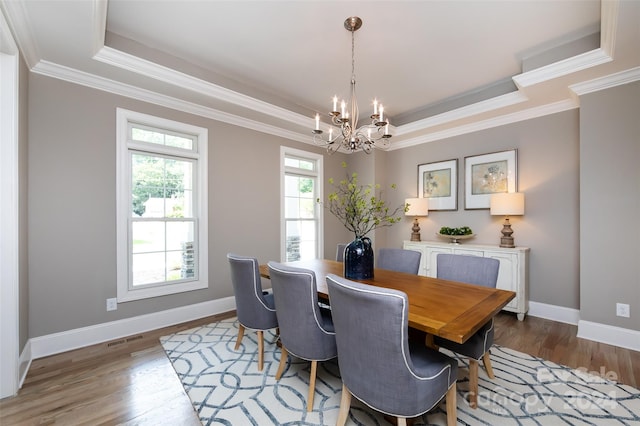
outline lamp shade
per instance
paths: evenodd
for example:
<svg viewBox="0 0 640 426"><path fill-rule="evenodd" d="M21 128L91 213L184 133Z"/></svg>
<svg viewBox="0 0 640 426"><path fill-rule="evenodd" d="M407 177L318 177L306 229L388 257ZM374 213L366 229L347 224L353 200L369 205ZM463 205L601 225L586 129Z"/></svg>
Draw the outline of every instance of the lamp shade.
<svg viewBox="0 0 640 426"><path fill-rule="evenodd" d="M410 198L405 200L405 203L409 204L409 208L405 213L406 216L428 216L428 198Z"/></svg>
<svg viewBox="0 0 640 426"><path fill-rule="evenodd" d="M524 214L524 193L514 192L512 193L496 193L491 195L490 200L490 215L501 215L505 216L522 215Z"/></svg>

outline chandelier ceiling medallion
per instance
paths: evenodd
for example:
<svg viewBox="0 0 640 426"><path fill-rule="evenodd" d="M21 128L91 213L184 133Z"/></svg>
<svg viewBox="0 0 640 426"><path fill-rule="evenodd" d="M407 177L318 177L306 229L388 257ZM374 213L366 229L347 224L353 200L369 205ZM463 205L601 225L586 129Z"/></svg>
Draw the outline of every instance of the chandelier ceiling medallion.
<svg viewBox="0 0 640 426"><path fill-rule="evenodd" d="M373 103L373 113L370 117L371 122L358 128L359 111L356 96L355 60L354 55L354 34L362 25L362 21L358 16L346 18L344 26L351 34L351 62L352 66L350 99L348 104L342 99L339 110L337 96L333 97L332 109L329 114L333 125L329 126L327 138L322 137L324 132L321 128L320 115L315 116L314 142L318 145L325 147L330 155L341 149L348 152L355 152L361 150L368 154L375 148L387 148L390 144L389 122L384 115L384 106L375 99Z"/></svg>

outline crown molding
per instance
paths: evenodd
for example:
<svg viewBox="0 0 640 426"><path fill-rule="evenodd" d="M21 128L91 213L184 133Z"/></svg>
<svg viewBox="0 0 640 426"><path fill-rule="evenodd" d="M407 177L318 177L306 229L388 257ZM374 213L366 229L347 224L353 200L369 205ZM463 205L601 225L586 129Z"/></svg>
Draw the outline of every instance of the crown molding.
<svg viewBox="0 0 640 426"><path fill-rule="evenodd" d="M25 2L0 0L0 5L13 29L28 66L33 72L100 90L158 105L272 135L313 145L312 139L307 135L186 101L39 59L39 53L28 19ZM93 22L92 47L95 53L92 59L142 75L147 76L171 85L254 111L305 128L313 127L313 118L308 117L169 68L104 45L108 0L93 0ZM393 150L533 118L574 108L579 105L578 96L640 79L640 70L635 68L623 72L585 82L578 83L569 87L572 99L526 109L516 112L476 122L461 125L392 143L388 150ZM601 5L601 48L512 77L514 82L519 89L612 61L618 24L619 0L602 0ZM392 126L392 134L397 137L416 132L425 132L438 126L450 126L456 121L526 102L530 99L522 89L397 127Z"/></svg>
<svg viewBox="0 0 640 426"><path fill-rule="evenodd" d="M560 61L521 74L513 77L514 81L519 88L524 88L586 69L607 63L613 60L618 22L619 6L619 0L603 0L601 3L601 35L600 48Z"/></svg>
<svg viewBox="0 0 640 426"><path fill-rule="evenodd" d="M188 90L239 106L298 125L311 128L313 124L313 118L308 117L234 91L227 89L223 87L189 75L132 55L104 46L94 55L93 59L152 78Z"/></svg>
<svg viewBox="0 0 640 426"><path fill-rule="evenodd" d="M564 60L553 63L543 67L514 76L513 79L519 89L525 88L536 84L551 80L589 68L604 64L612 61L612 57L607 54L602 48L599 48Z"/></svg>
<svg viewBox="0 0 640 426"><path fill-rule="evenodd" d="M32 70L32 72L76 84L169 108L252 130L315 146L309 136L228 113L143 89L46 61L40 61ZM432 133L398 142L393 142L387 150L391 151L473 132L568 110L578 107L576 100L566 100L541 106L509 114ZM511 102L518 98L514 93L500 97L512 98ZM481 102L481 104L492 104L491 100Z"/></svg>
<svg viewBox="0 0 640 426"><path fill-rule="evenodd" d="M603 90L630 83L640 80L640 67L636 67L631 69L591 80L579 83L569 86L570 91L575 95L579 96Z"/></svg>
<svg viewBox="0 0 640 426"><path fill-rule="evenodd" d="M29 22L25 8L26 8L25 2L19 1L10 1L2 0L0 9L4 11L5 17L14 33L14 38L23 56L28 67L31 68L37 63L40 57L39 50Z"/></svg>
<svg viewBox="0 0 640 426"><path fill-rule="evenodd" d="M104 47L106 30L106 26L108 6L108 0L93 0L93 23L92 28L93 52L94 56L101 49Z"/></svg>
<svg viewBox="0 0 640 426"><path fill-rule="evenodd" d="M572 99L567 99L553 103L543 105L512 113L476 122L454 127L441 131L393 143L388 151L405 148L452 137L501 126L530 119L557 113L577 108L579 103Z"/></svg>
<svg viewBox="0 0 640 426"><path fill-rule="evenodd" d="M492 111L501 108L514 105L528 100L527 96L520 92L514 92L493 98L462 107L404 125L398 126L395 135L399 136L413 132L426 129L479 114Z"/></svg>
<svg viewBox="0 0 640 426"><path fill-rule="evenodd" d="M178 99L115 81L46 61L40 61L36 66L32 68L32 72L99 90L181 111L260 132L302 142L310 142L308 136L271 125L266 124L214 109Z"/></svg>

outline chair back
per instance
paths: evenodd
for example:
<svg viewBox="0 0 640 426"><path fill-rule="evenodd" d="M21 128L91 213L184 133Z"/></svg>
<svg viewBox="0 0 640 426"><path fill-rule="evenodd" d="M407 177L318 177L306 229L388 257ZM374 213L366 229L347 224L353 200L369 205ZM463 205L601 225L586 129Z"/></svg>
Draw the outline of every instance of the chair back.
<svg viewBox="0 0 640 426"><path fill-rule="evenodd" d="M421 361L419 371L415 368L410 351L408 339L408 299L405 292L357 283L330 273L327 277L328 288L336 335L339 368L343 383L355 397L372 407L389 415L411 417L425 412L438 402L456 380L456 363L444 355L426 348L421 341L418 350L422 352L429 351L434 364L427 375L423 374L428 361Z"/></svg>
<svg viewBox="0 0 640 426"><path fill-rule="evenodd" d="M344 260L344 255L347 244L339 243L341 244L337 244L336 255L336 261L343 262Z"/></svg>
<svg viewBox="0 0 640 426"><path fill-rule="evenodd" d="M500 264L497 259L476 256L449 254L442 253L437 255L437 278L456 281L488 287L494 288L496 287Z"/></svg>
<svg viewBox="0 0 640 426"><path fill-rule="evenodd" d="M262 288L262 284L259 272L259 264L256 258L237 255L230 253L227 256L230 266L232 282L235 296L238 321L244 326L250 329L263 330L274 328L278 326L274 302L272 296L264 296Z"/></svg>
<svg viewBox="0 0 640 426"><path fill-rule="evenodd" d="M334 329L330 314L326 312L322 312L318 304L318 299L315 273L311 270L290 267L276 262L269 262L268 264L278 320L281 342L288 352L302 359L322 361L334 358L337 354Z"/></svg>
<svg viewBox="0 0 640 426"><path fill-rule="evenodd" d="M410 250L394 248L380 248L378 252L377 265L378 268L413 274L418 274L420 265L421 253L414 250Z"/></svg>

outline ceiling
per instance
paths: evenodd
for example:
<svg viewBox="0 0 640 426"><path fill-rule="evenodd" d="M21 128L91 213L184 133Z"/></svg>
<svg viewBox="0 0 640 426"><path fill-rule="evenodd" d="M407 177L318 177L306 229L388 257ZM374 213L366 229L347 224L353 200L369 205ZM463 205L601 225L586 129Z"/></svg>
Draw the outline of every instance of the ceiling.
<svg viewBox="0 0 640 426"><path fill-rule="evenodd" d="M0 5L31 71L311 144L315 112L327 117L333 95L348 97L351 68L351 33L343 27L344 19L355 14L365 22L355 34L355 70L361 118L369 115L374 97L383 102L392 125L392 150L577 107L581 94L640 79L640 1L629 0L600 2L592 0L446 1L298 1L46 0L0 0Z"/></svg>

